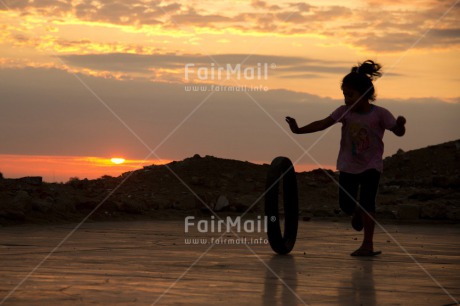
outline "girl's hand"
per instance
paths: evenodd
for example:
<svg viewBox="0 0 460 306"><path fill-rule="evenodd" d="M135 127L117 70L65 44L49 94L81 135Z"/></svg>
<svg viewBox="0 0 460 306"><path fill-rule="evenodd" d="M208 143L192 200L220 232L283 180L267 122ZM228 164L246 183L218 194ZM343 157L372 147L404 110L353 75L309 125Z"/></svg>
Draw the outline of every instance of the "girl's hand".
<svg viewBox="0 0 460 306"><path fill-rule="evenodd" d="M399 126L401 126L401 127L405 125L406 121L405 117L401 116L398 116L396 120L396 124Z"/></svg>
<svg viewBox="0 0 460 306"><path fill-rule="evenodd" d="M402 116L398 116L396 120L396 124L394 128L392 130L394 134L400 137L404 135L406 131L405 127L406 119Z"/></svg>
<svg viewBox="0 0 460 306"><path fill-rule="evenodd" d="M286 117L286 119L285 119L287 123L288 123L290 128L293 133L298 133L299 128L295 119L290 117Z"/></svg>

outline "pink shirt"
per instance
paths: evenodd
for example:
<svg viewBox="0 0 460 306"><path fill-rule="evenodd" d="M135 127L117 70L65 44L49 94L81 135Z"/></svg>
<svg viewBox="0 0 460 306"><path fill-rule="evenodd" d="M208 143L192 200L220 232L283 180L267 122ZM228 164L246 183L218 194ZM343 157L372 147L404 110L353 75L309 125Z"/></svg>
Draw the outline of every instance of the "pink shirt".
<svg viewBox="0 0 460 306"><path fill-rule="evenodd" d="M348 111L348 106L344 105L337 108L330 116L334 121L342 123L340 149L337 162L337 170L355 174L364 172L369 169L376 169L381 173L383 170L383 162L382 158L384 150L383 137L385 129L391 130L396 124L396 119L388 110L382 107L371 104L372 108L368 113L360 113Z"/></svg>

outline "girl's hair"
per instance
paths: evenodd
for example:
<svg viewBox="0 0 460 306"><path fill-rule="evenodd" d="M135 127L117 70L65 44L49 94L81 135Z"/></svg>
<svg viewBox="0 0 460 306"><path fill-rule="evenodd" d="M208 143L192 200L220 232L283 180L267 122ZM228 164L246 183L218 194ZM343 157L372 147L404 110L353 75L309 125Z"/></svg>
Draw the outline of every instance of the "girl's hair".
<svg viewBox="0 0 460 306"><path fill-rule="evenodd" d="M354 89L361 93L364 97L370 101L374 101L376 97L374 87L372 81L376 79L382 75L382 73L378 71L383 67L379 64L371 60L367 60L357 66L352 67L351 72L344 77L342 81L341 90L346 86Z"/></svg>

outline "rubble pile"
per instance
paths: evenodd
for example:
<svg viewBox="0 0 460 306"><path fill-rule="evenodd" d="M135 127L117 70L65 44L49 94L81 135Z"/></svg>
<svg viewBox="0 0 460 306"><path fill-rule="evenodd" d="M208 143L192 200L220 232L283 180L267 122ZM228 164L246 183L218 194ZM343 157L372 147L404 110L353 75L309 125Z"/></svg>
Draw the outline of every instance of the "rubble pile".
<svg viewBox="0 0 460 306"><path fill-rule="evenodd" d="M220 213L263 213L263 205L266 175L270 166L208 156L195 155L182 161L174 162L164 165L151 165L138 170L125 173L118 177L105 176L94 180L72 178L66 183L44 183L40 177L28 177L17 179L6 179L0 173L0 224L9 224L23 222L62 222L78 220L91 213L91 219L102 220L123 220L140 217L153 218L175 218L193 214L209 214L211 210ZM460 218L460 201L459 197L460 185L460 140L407 152L400 150L394 155L385 159L377 206L379 218L411 220L446 220L450 222L458 222ZM323 169L317 169L309 172L297 173L300 215L306 220L311 218L330 217L338 218L344 215L338 210L338 173Z"/></svg>

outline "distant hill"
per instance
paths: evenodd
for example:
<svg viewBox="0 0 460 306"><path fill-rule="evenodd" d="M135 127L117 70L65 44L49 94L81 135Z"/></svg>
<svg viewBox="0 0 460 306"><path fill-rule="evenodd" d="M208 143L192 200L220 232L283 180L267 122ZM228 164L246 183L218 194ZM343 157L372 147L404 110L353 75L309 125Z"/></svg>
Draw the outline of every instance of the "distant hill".
<svg viewBox="0 0 460 306"><path fill-rule="evenodd" d="M173 162L166 165L151 165L135 171L125 173L118 177L105 176L94 180L85 180L74 179L65 184L43 183L40 177L30 177L19 179L0 179L0 223L5 224L21 222L60 222L80 220L91 212L93 220L123 220L137 218L179 218L191 214L209 214L209 210L217 210L221 213L231 213L238 214L248 211L249 214L263 214L263 195L265 187L265 181L269 165L260 165L242 161L195 155L182 161ZM384 160L384 169L378 199L378 215L383 218L449 220L457 223L460 218L460 200L459 196L460 184L460 140L450 142L406 152L400 151ZM301 216L307 219L325 217L341 218L342 214L338 211L337 184L338 174L328 170L319 169L308 172L297 173Z"/></svg>

